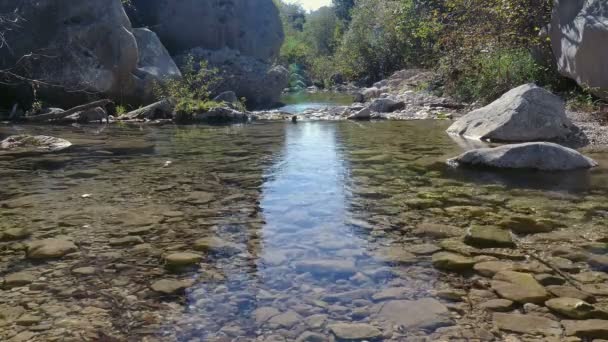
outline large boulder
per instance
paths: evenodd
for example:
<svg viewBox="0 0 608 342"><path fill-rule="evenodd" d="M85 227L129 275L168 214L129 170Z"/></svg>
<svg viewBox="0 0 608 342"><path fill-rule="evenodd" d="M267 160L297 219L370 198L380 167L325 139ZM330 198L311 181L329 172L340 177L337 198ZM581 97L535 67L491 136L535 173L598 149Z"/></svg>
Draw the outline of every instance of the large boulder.
<svg viewBox="0 0 608 342"><path fill-rule="evenodd" d="M150 77L165 77L159 70L152 70L149 58L140 59L140 51L146 57L152 46L153 54L160 56L163 52L150 33L143 31L138 32L139 42L148 42L138 50L138 40L135 36L121 0L60 0L0 0L0 13L8 13L14 23L10 30L3 32L6 43L0 49L0 69L10 69L20 76L38 81L35 95L40 99L63 106L70 106L86 102L92 98L109 97L121 102L141 103ZM4 84L9 83L9 92L3 93L9 97L15 97L26 102L35 99L30 82L23 82L19 79L5 75ZM166 55L159 59L166 60L170 57Z"/></svg>
<svg viewBox="0 0 608 342"><path fill-rule="evenodd" d="M565 114L565 103L557 96L544 89L533 84L526 84L511 90L489 105L471 112L456 121L446 130L449 134L462 136L466 138L484 140L511 142L551 140L557 139L567 135L571 132L572 124Z"/></svg>
<svg viewBox="0 0 608 342"><path fill-rule="evenodd" d="M494 148L482 148L469 151L455 158L449 160L448 163L454 165L468 165L515 169L532 169L548 171L561 171L590 168L597 166L596 162L574 150L557 144L544 142L537 143L527 143L510 145L506 145Z"/></svg>
<svg viewBox="0 0 608 342"><path fill-rule="evenodd" d="M608 7L604 0L554 0L554 5L550 33L553 51L557 61L558 70L563 75L577 81L581 86L589 87L598 95L608 99L608 57L608 15Z"/></svg>
<svg viewBox="0 0 608 342"><path fill-rule="evenodd" d="M157 36L154 32L144 28L137 28L132 31L136 39L139 56L139 60L136 74L141 81L140 89L142 93L141 95L145 102L150 102L154 97L153 93L155 84L160 81L170 78L179 78L182 76L179 69Z"/></svg>
<svg viewBox="0 0 608 342"><path fill-rule="evenodd" d="M284 37L282 25L278 10L272 0L131 0L137 12L132 16L133 20L142 26L147 26L159 35L161 40L173 56L198 47L211 50L227 48L240 51L244 55L267 61L277 57Z"/></svg>
<svg viewBox="0 0 608 342"><path fill-rule="evenodd" d="M215 90L216 92L233 91L237 96L246 98L249 106L256 108L270 107L278 103L283 89L287 86L288 82L289 74L288 70L280 66L272 66L265 62L253 57L242 55L239 51L226 48L219 50L210 50L199 48L195 48L188 51L183 55L174 57L178 64L183 64L187 57L192 56L196 61L205 60L212 66L216 67L219 71L220 83Z"/></svg>
<svg viewBox="0 0 608 342"><path fill-rule="evenodd" d="M273 106L279 102L280 94L288 86L289 72L284 68L271 65L278 56L284 37L281 21L278 10L272 0L225 0L221 1L207 0L132 0L133 10L129 11L132 20L139 25L146 26L156 33L179 65L184 56L193 55L197 60L206 59L211 66L220 69L223 82L215 92L234 91L238 97L245 97L248 101L248 105L256 108Z"/></svg>

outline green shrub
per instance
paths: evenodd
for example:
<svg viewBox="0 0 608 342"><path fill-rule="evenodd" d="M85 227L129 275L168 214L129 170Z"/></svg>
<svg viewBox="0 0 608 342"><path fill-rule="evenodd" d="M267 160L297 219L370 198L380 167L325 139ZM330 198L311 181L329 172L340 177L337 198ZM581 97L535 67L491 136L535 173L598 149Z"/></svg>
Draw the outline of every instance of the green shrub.
<svg viewBox="0 0 608 342"><path fill-rule="evenodd" d="M182 77L168 79L161 83L157 83L153 89L158 100L169 99L175 103L175 111L179 118L185 120L193 114L208 111L213 108L220 106L221 104L210 99L213 89L217 86L219 79L217 69L210 69L207 62L203 60L197 63L193 56L188 56L184 62L182 68Z"/></svg>
<svg viewBox="0 0 608 342"><path fill-rule="evenodd" d="M496 99L509 90L520 85L540 80L545 69L536 63L530 53L526 50L500 50L481 54L465 64L459 66L458 71L444 65L440 69L447 78L446 91L461 101L474 101L478 100L484 103L488 103Z"/></svg>

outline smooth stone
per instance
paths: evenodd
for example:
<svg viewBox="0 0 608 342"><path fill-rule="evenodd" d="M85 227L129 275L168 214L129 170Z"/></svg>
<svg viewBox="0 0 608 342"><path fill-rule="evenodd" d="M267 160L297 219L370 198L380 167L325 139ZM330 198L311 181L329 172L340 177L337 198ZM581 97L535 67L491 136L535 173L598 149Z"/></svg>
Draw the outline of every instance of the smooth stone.
<svg viewBox="0 0 608 342"><path fill-rule="evenodd" d="M595 310L593 306L586 302L580 299L563 297L561 298L557 298L551 299L545 302L545 305L551 310L569 318L578 319L584 319L590 317L594 310Z"/></svg>
<svg viewBox="0 0 608 342"><path fill-rule="evenodd" d="M167 295L171 295L180 294L184 292L188 288L192 285L192 281L188 280L161 279L155 282L151 285L151 289L156 292Z"/></svg>
<svg viewBox="0 0 608 342"><path fill-rule="evenodd" d="M602 255L592 254L587 261L589 265L593 270L603 272L608 272L608 255Z"/></svg>
<svg viewBox="0 0 608 342"><path fill-rule="evenodd" d="M371 340L378 339L382 337L382 332L377 328L373 326L368 324L358 323L341 323L337 324L332 324L328 327L331 332L340 340L356 341Z"/></svg>
<svg viewBox="0 0 608 342"><path fill-rule="evenodd" d="M472 258L449 252L440 252L432 255L432 263L435 268L442 270L448 271L461 272L471 270L476 261Z"/></svg>
<svg viewBox="0 0 608 342"><path fill-rule="evenodd" d="M416 255L431 255L440 251L441 251L441 248L433 244L419 244L421 245L416 245L408 247L407 251Z"/></svg>
<svg viewBox="0 0 608 342"><path fill-rule="evenodd" d="M165 257L166 266L169 268L194 266L199 264L202 260L202 256L198 254L183 252L179 253L174 253L170 254Z"/></svg>
<svg viewBox="0 0 608 342"><path fill-rule="evenodd" d="M447 130L447 134L462 136L469 139L511 142L551 140L564 137L571 132L572 124L566 114L564 101L558 96L534 84L530 83L519 86L503 94L499 99L484 107L475 110L463 116L454 122Z"/></svg>
<svg viewBox="0 0 608 342"><path fill-rule="evenodd" d="M185 202L191 204L199 205L203 204L207 204L215 200L216 197L214 193L205 192L201 191L195 191L190 193L182 200L180 201Z"/></svg>
<svg viewBox="0 0 608 342"><path fill-rule="evenodd" d="M349 277L353 275L357 272L356 266L354 262L349 260L308 260L295 263L295 270L303 274L307 272L313 274L325 276L345 277Z"/></svg>
<svg viewBox="0 0 608 342"><path fill-rule="evenodd" d="M501 271L494 276L491 285L492 289L498 293L503 298L511 300L522 304L529 303L542 304L549 298L549 294L542 285L537 282L532 275L513 271Z"/></svg>
<svg viewBox="0 0 608 342"><path fill-rule="evenodd" d="M514 305L514 302L510 300L504 299L492 299L480 304L480 307L488 311L499 312L507 312L512 310Z"/></svg>
<svg viewBox="0 0 608 342"><path fill-rule="evenodd" d="M608 339L608 320L590 319L592 320L564 320L561 322L565 329L565 336L576 336L581 338L598 339Z"/></svg>
<svg viewBox="0 0 608 342"><path fill-rule="evenodd" d="M116 247L127 246L131 246L140 244L144 243L144 241L141 237L137 236L127 236L125 237L116 239L112 239L109 241L109 245L112 246Z"/></svg>
<svg viewBox="0 0 608 342"><path fill-rule="evenodd" d="M302 318L299 314L292 310L288 311L272 317L268 321L269 324L285 328L290 328L294 326L294 325L302 320Z"/></svg>
<svg viewBox="0 0 608 342"><path fill-rule="evenodd" d="M546 289L552 294L557 297L562 297L579 299L593 304L596 300L594 296L588 293L581 291L574 287L570 286L547 286Z"/></svg>
<svg viewBox="0 0 608 342"><path fill-rule="evenodd" d="M93 267L81 267L72 270L72 273L79 275L92 275L96 273L96 269Z"/></svg>
<svg viewBox="0 0 608 342"><path fill-rule="evenodd" d="M32 273L25 271L13 273L6 276L4 280L4 287L7 288L19 287L27 285L35 281L37 277Z"/></svg>
<svg viewBox="0 0 608 342"><path fill-rule="evenodd" d="M77 246L73 242L68 240L51 238L51 239L38 240L31 243L27 246L27 257L30 259L51 259L60 258L68 254L78 251Z"/></svg>
<svg viewBox="0 0 608 342"><path fill-rule="evenodd" d="M528 143L512 145L505 145L493 148L484 148L471 150L455 158L448 160L448 164L453 165L463 165L480 166L507 169L526 169L546 171L565 171L581 169L588 169L598 166L597 162L581 154L575 150L553 143L541 142L543 143Z"/></svg>
<svg viewBox="0 0 608 342"><path fill-rule="evenodd" d="M195 250L210 253L215 253L230 256L238 254L242 252L242 246L231 242L229 242L217 237L210 237L206 238L202 238L195 241L193 247Z"/></svg>
<svg viewBox="0 0 608 342"><path fill-rule="evenodd" d="M473 226L468 229L464 239L464 242L472 246L479 248L511 248L516 247L510 232L496 227L488 226Z"/></svg>
<svg viewBox="0 0 608 342"><path fill-rule="evenodd" d="M43 318L29 314L24 314L15 321L16 325L26 326L30 326L35 325L41 322Z"/></svg>
<svg viewBox="0 0 608 342"><path fill-rule="evenodd" d="M387 247L382 249L378 252L379 258L386 262L394 263L399 264L414 264L417 260L417 256L405 250L405 248L400 246L393 246L391 247Z"/></svg>
<svg viewBox="0 0 608 342"><path fill-rule="evenodd" d="M252 315L256 323L259 325L266 323L269 319L280 314L281 313L278 309L271 307L262 307L253 311Z"/></svg>
<svg viewBox="0 0 608 342"><path fill-rule="evenodd" d="M494 324L501 330L518 333L525 334L549 336L561 336L562 331L560 323L547 318L533 315L512 314L500 313L494 313L493 318Z"/></svg>
<svg viewBox="0 0 608 342"><path fill-rule="evenodd" d="M307 331L298 336L298 338L294 341L297 342L328 342L329 338L324 335L318 333Z"/></svg>
<svg viewBox="0 0 608 342"><path fill-rule="evenodd" d="M418 329L430 331L434 331L439 328L453 325L454 324L449 315L449 311L447 307L435 299L431 298L425 298L414 301L406 300L395 300L384 303L379 311L378 316L383 319L401 326L405 329L410 330L416 330Z"/></svg>
<svg viewBox="0 0 608 342"><path fill-rule="evenodd" d="M514 264L508 262L498 261L486 261L477 263L472 268L479 274L486 277L493 277L497 273L503 271L513 270Z"/></svg>
<svg viewBox="0 0 608 342"><path fill-rule="evenodd" d="M464 235L464 229L457 227L447 225L443 224L431 223L419 223L413 231L414 234L418 236L424 236L432 238L442 239L445 238L458 237Z"/></svg>
<svg viewBox="0 0 608 342"><path fill-rule="evenodd" d="M547 220L539 220L531 217L521 216L514 216L509 218L498 223L499 226L503 228L511 231L517 234L530 234L547 233L552 231L556 229L559 225L555 222Z"/></svg>
<svg viewBox="0 0 608 342"><path fill-rule="evenodd" d="M394 299L401 299L405 297L412 289L405 287L391 287L393 288L388 288L381 291L372 295L372 299L375 301L382 301Z"/></svg>
<svg viewBox="0 0 608 342"><path fill-rule="evenodd" d="M21 240L26 238L30 236L31 234L29 230L24 228L10 228L3 231L0 231L0 241L10 241Z"/></svg>

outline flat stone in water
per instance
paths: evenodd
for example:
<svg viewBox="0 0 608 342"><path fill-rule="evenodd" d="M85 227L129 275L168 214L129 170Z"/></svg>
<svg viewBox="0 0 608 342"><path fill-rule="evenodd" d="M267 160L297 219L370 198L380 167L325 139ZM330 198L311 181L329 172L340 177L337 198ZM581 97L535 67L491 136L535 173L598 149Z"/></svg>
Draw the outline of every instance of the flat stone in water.
<svg viewBox="0 0 608 342"><path fill-rule="evenodd" d="M529 303L542 304L549 298L549 294L542 285L541 285L529 274L511 271L501 271L494 276L491 282L492 289L498 293L502 297L522 304Z"/></svg>
<svg viewBox="0 0 608 342"><path fill-rule="evenodd" d="M93 267L79 267L81 268L76 268L72 270L72 273L79 275L92 275L96 273L96 269Z"/></svg>
<svg viewBox="0 0 608 342"><path fill-rule="evenodd" d="M401 246L392 246L384 248L379 251L379 258L387 262L395 263L400 264L411 264L417 262L417 256L405 250L405 248Z"/></svg>
<svg viewBox="0 0 608 342"><path fill-rule="evenodd" d="M211 253L216 253L231 256L240 253L242 250L242 246L222 239L217 237L210 237L206 238L199 239L194 242L193 248L198 251L201 251Z"/></svg>
<svg viewBox="0 0 608 342"><path fill-rule="evenodd" d="M328 327L331 332L335 335L338 340L356 341L371 340L380 339L382 336L382 332L377 328L373 326L368 324L358 323L340 323L338 324L332 324Z"/></svg>
<svg viewBox="0 0 608 342"><path fill-rule="evenodd" d="M166 295L171 295L180 294L184 292L188 288L193 285L191 280L187 280L162 279L164 280L159 280L155 282L151 285L151 289L156 292Z"/></svg>
<svg viewBox="0 0 608 342"><path fill-rule="evenodd" d="M24 239L30 236L30 231L24 228L10 228L3 231L0 231L0 241L11 241Z"/></svg>
<svg viewBox="0 0 608 342"><path fill-rule="evenodd" d="M514 302L510 300L504 299L492 299L480 304L480 307L486 310L496 312L507 312L512 310L514 305Z"/></svg>
<svg viewBox="0 0 608 342"><path fill-rule="evenodd" d="M413 330L420 329L430 331L434 331L439 328L454 325L453 321L449 316L449 312L446 306L445 306L438 301L432 298L424 298L415 301L403 300L395 300L387 302L381 306L378 316L384 320L390 322L397 324L408 330Z"/></svg>
<svg viewBox="0 0 608 342"><path fill-rule="evenodd" d="M62 239L46 239L44 240L38 240L33 242L28 245L27 250L27 257L30 259L48 259L59 258L71 253L76 252L78 249L76 245L71 241Z"/></svg>
<svg viewBox="0 0 608 342"><path fill-rule="evenodd" d="M170 254L165 257L166 266L169 268L175 268L193 266L197 265L202 261L202 256L198 254L192 253L182 252L180 253L174 253Z"/></svg>
<svg viewBox="0 0 608 342"><path fill-rule="evenodd" d="M580 299L561 297L563 298L557 298L551 299L545 302L545 305L551 310L569 318L578 319L582 319L589 318L595 309L592 305Z"/></svg>
<svg viewBox="0 0 608 342"><path fill-rule="evenodd" d="M496 313L493 316L494 323L499 329L510 332L525 334L549 336L561 336L562 330L559 322L543 317L531 315Z"/></svg>
<svg viewBox="0 0 608 342"><path fill-rule="evenodd" d="M596 300L593 295L579 290L577 288L570 286L563 286L555 285L553 286L547 286L546 289L552 294L557 297L562 297L579 299L593 304Z"/></svg>
<svg viewBox="0 0 608 342"><path fill-rule="evenodd" d="M37 277L32 273L25 271L13 273L6 276L4 280L4 287L9 289L14 287L18 287L27 285L35 281Z"/></svg>
<svg viewBox="0 0 608 342"><path fill-rule="evenodd" d="M421 223L415 228L413 232L415 235L441 239L442 238L458 237L464 235L464 230L461 228L447 225L443 224L431 223Z"/></svg>
<svg viewBox="0 0 608 342"><path fill-rule="evenodd" d="M581 338L596 339L608 339L608 320L590 319L592 320L564 320L561 322L565 329L565 336L576 336Z"/></svg>
<svg viewBox="0 0 608 342"><path fill-rule="evenodd" d="M475 262L472 258L449 252L440 252L432 255L432 263L435 268L442 270L448 271L461 272L471 270Z"/></svg>
<svg viewBox="0 0 608 342"><path fill-rule="evenodd" d="M289 310L289 311L276 315L272 317L268 320L268 324L285 328L290 328L302 320L302 317L293 310Z"/></svg>
<svg viewBox="0 0 608 342"><path fill-rule="evenodd" d="M478 248L503 248L501 247L512 248L516 246L509 231L490 226L473 226L469 228L465 237L465 243Z"/></svg>
<svg viewBox="0 0 608 342"><path fill-rule="evenodd" d="M502 261L486 261L480 262L475 264L473 268L477 273L483 276L488 277L493 277L497 273L502 271L513 270L515 265L511 263Z"/></svg>

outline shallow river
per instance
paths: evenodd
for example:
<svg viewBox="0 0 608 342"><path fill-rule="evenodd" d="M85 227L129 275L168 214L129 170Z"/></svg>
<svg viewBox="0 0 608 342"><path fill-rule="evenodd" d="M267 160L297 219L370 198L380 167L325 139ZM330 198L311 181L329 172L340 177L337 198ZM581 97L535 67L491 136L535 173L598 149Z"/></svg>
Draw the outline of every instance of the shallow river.
<svg viewBox="0 0 608 342"><path fill-rule="evenodd" d="M559 174L528 172L455 171L445 166L445 159L459 154L463 149L444 133L448 121L364 123L266 123L225 127L132 127L80 128L16 127L0 129L0 137L17 132L41 132L71 140L75 146L66 152L52 155L23 157L0 156L0 226L28 228L33 235L21 241L0 242L0 277L24 270L34 276L29 286L0 290L0 313L11 311L17 306L38 319L32 324L0 323L0 341L26 334L33 340L95 340L108 335L121 340L177 341L294 341L300 336L340 336L338 323L360 323L370 338L398 341L414 336L431 336L432 341L452 333L478 337L492 331L491 323L471 305L454 299L480 276L447 274L432 268L430 255L440 250L441 235L425 234L420 224L440 224L464 230L472 223L488 225L519 215L554 223L556 232L518 237L518 243L541 254L554 245L592 241L603 233L608 212L608 155L590 154L603 165L590 172ZM64 235L76 242L79 250L58 260L35 262L26 260L22 242ZM160 295L149 286L161 279L189 280L193 283L183 294ZM203 257L195 266L178 270L166 268L165 256L178 252L193 252ZM583 262L580 272L590 271ZM95 272L81 271L90 266Z"/></svg>

